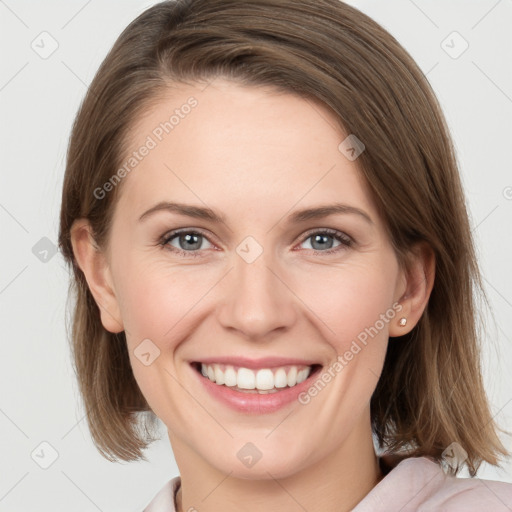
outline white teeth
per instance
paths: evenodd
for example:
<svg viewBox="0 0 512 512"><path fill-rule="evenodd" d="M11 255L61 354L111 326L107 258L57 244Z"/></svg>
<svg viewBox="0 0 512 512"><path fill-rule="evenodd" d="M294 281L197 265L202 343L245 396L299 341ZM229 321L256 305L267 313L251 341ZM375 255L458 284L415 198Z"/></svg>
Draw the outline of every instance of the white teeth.
<svg viewBox="0 0 512 512"><path fill-rule="evenodd" d="M287 386L287 376L286 372L283 368L279 368L275 374L274 377L274 384L276 388L283 388Z"/></svg>
<svg viewBox="0 0 512 512"><path fill-rule="evenodd" d="M225 380L224 384L227 386L233 387L237 386L237 374L232 366L228 366L225 371L224 374L224 380Z"/></svg>
<svg viewBox="0 0 512 512"><path fill-rule="evenodd" d="M260 390L269 390L274 388L274 377L272 371L269 369L262 369L257 371L256 378L256 388Z"/></svg>
<svg viewBox="0 0 512 512"><path fill-rule="evenodd" d="M214 367L214 370L215 380L218 385L224 384L224 375L223 373L218 366L216 367Z"/></svg>
<svg viewBox="0 0 512 512"><path fill-rule="evenodd" d="M297 379L297 384L298 384L304 381L307 377L309 373L306 368L306 370L302 370L298 372Z"/></svg>
<svg viewBox="0 0 512 512"><path fill-rule="evenodd" d="M296 382L297 374L297 369L296 367L292 367L289 372L287 378L287 382L288 386L292 387L292 386L296 385L297 381Z"/></svg>
<svg viewBox="0 0 512 512"><path fill-rule="evenodd" d="M244 389L254 389L256 386L255 380L255 375L253 371L249 369L245 368L239 368L237 375L237 387Z"/></svg>
<svg viewBox="0 0 512 512"><path fill-rule="evenodd" d="M279 388L292 387L306 380L311 371L311 367L295 366L290 366L271 369L266 368L255 371L242 367L236 369L232 366L215 364L210 365L202 363L201 368L202 375L218 385L224 385L228 387L236 388L240 391L251 392L261 392L262 394L276 392Z"/></svg>

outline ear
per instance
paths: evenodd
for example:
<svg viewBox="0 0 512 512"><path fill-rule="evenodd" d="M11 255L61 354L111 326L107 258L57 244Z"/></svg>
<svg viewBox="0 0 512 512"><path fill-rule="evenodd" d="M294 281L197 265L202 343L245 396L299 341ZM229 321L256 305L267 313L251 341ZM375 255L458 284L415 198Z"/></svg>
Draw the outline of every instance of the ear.
<svg viewBox="0 0 512 512"><path fill-rule="evenodd" d="M92 295L99 308L103 327L109 332L116 333L123 331L124 327L121 319L120 310L113 285L113 281L107 259L104 253L100 250L95 242L90 224L87 219L76 219L73 224L70 231L71 241L75 258L86 279L88 285Z"/></svg>
<svg viewBox="0 0 512 512"><path fill-rule="evenodd" d="M406 334L412 330L418 322L426 307L433 287L435 275L435 256L431 247L426 243L420 242L410 251L407 266L407 268L403 270L397 286L397 297L396 301L403 307L390 325L389 332L389 337L400 336ZM405 326L401 326L399 322L401 318L405 318L407 322Z"/></svg>

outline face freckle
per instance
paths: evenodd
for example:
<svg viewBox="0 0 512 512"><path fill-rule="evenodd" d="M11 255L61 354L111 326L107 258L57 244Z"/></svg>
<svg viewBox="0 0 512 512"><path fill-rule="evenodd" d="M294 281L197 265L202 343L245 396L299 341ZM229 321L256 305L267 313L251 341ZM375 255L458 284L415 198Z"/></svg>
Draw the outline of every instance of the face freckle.
<svg viewBox="0 0 512 512"><path fill-rule="evenodd" d="M356 164L337 149L347 135L334 128L337 119L327 108L293 95L261 87L247 87L218 79L204 90L198 85L177 86L137 124L131 138L134 148L140 147L170 113L194 97L198 103L147 154L124 180L113 222L110 255L113 282L126 330L131 363L137 381L150 406L168 427L175 449L190 450L222 471L249 474L244 465L232 468L242 440L249 438L265 454L267 467L282 477L316 462L346 441L368 435L357 430L368 422L368 405L383 364L388 338L388 323L380 319L400 296L401 273L383 224ZM191 362L217 358L290 358L318 363L325 370L343 354L347 363L305 406L296 401L266 414L246 414L211 396ZM149 340L158 355L150 365L142 364L137 354L142 341ZM316 211L297 219L297 212L335 206L337 210L322 216ZM254 466L251 478L264 473L264 467ZM360 334L366 329L373 333L362 344ZM161 240L175 231L181 231L164 245ZM295 407L291 420L282 421ZM314 419L315 430L308 428Z"/></svg>

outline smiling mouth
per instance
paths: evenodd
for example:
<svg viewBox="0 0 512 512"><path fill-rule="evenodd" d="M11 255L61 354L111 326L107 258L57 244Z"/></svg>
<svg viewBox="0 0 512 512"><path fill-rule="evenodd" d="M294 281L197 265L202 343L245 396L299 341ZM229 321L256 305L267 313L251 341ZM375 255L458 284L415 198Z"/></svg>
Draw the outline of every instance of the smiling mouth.
<svg viewBox="0 0 512 512"><path fill-rule="evenodd" d="M288 365L270 368L263 368L256 370L232 365L220 364L206 364L199 362L194 362L190 364L201 376L220 386L224 386L243 393L262 394L266 394L277 393L285 389L292 388L320 371L322 365L318 364L314 364L310 366L298 365Z"/></svg>

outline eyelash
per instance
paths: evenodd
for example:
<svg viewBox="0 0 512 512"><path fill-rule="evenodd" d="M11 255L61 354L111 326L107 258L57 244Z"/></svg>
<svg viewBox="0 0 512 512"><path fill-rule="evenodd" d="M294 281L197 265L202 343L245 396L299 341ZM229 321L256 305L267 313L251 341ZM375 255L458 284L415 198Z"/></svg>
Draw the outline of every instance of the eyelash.
<svg viewBox="0 0 512 512"><path fill-rule="evenodd" d="M353 239L347 235L339 231L327 228L324 229L307 232L299 244L300 245L313 236L317 234L331 235L342 244L338 246L324 251L310 249L316 253L325 254L332 254L348 248L353 245ZM168 232L159 240L159 244L165 249L185 257L200 257L201 250L189 251L185 251L169 245L169 242L181 234L190 234L199 235L205 238L209 241L207 236L200 231L189 229L182 229Z"/></svg>

